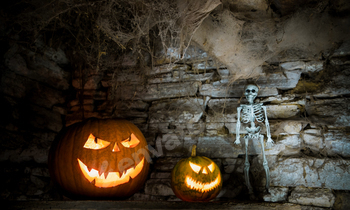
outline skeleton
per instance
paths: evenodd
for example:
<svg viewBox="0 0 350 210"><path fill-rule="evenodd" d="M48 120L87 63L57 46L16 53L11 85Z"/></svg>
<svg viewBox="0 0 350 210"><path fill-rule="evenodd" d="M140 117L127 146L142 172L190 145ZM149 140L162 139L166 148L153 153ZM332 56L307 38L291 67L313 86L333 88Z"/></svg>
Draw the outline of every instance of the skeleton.
<svg viewBox="0 0 350 210"><path fill-rule="evenodd" d="M267 117L266 111L266 107L261 103L254 103L254 99L257 97L259 88L255 85L248 85L245 90L245 94L246 98L250 105L245 105L241 104L237 109L237 119L238 117L236 128L236 137L235 144L240 144L240 133L241 120L243 124L250 123L250 128L249 125L245 128L248 133L244 136L245 144L245 154L246 152L245 161L244 173L246 184L250 194L254 192L250 184L249 177L249 172L250 164L248 160L248 139L259 139L262 147L263 161L263 165L266 175L266 190L269 191L269 170L268 163L265 156L264 147L264 135L260 134L260 126L256 127L255 122L256 121L260 123L265 122L267 133L267 147L271 147L274 143L271 137L269 123ZM242 118L239 117L242 110Z"/></svg>

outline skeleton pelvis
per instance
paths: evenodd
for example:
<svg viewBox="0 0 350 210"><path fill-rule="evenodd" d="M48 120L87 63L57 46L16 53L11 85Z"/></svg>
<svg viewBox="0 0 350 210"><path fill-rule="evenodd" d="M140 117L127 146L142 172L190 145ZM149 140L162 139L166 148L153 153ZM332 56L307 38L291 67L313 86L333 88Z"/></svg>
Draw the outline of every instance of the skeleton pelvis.
<svg viewBox="0 0 350 210"><path fill-rule="evenodd" d="M248 133L253 134L258 133L260 130L260 126L256 127L252 127L250 128L248 127L244 128L246 129Z"/></svg>

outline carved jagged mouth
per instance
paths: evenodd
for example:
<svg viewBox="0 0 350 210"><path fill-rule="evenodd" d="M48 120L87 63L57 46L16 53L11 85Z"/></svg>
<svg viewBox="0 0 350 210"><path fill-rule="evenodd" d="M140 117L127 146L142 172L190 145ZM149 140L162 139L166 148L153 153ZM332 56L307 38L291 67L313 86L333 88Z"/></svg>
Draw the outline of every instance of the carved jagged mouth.
<svg viewBox="0 0 350 210"><path fill-rule="evenodd" d="M134 178L142 171L144 163L144 157L136 166L128 169L123 172L122 174L118 172L109 172L101 173L97 170L91 168L90 172L88 168L81 160L77 159L81 170L85 177L86 178L87 178L89 182L93 182L95 179L95 186L98 187L104 188L113 187L126 183L130 181L130 178Z"/></svg>
<svg viewBox="0 0 350 210"><path fill-rule="evenodd" d="M197 181L193 180L191 177L187 176L185 181L188 188L193 189L202 192L206 192L211 190L215 188L220 185L221 179L221 177L219 176L213 181L209 183L204 183Z"/></svg>

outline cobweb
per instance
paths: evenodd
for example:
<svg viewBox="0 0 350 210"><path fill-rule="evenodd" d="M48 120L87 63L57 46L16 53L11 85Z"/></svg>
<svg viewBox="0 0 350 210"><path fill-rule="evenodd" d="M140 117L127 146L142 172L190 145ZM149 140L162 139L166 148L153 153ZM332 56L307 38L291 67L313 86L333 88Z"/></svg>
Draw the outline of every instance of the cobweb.
<svg viewBox="0 0 350 210"><path fill-rule="evenodd" d="M221 4L220 0L116 0L100 0L96 1L86 0L54 0L50 1L28 0L10 6L9 8L18 11L12 18L11 24L17 24L21 26L20 32L26 31L26 37L34 36L34 40L46 33L52 33L52 37L64 39L62 34L56 35L59 30L66 31L70 38L73 42L74 46L70 46L78 52L92 68L98 68L104 66L105 69L114 65L103 60L104 55L115 53L116 49L123 53L130 50L135 54L141 55L145 51L149 53L153 56L154 47L152 42L160 39L164 49L174 49L183 56L178 59L182 59L191 41L192 36L204 19L208 16L211 11ZM111 45L112 41L116 46Z"/></svg>
<svg viewBox="0 0 350 210"><path fill-rule="evenodd" d="M238 80L256 79L264 73L262 66L268 63L281 62L303 60L318 60L327 55L344 41L349 39L349 31L350 18L344 18L333 16L327 9L328 1L323 0L318 2L316 5L310 8L301 8L289 16L273 18L267 15L264 17L252 19L244 18L226 9L219 10L206 19L197 30L192 39L196 43L213 57L225 64L230 71L231 79L230 84L234 83Z"/></svg>

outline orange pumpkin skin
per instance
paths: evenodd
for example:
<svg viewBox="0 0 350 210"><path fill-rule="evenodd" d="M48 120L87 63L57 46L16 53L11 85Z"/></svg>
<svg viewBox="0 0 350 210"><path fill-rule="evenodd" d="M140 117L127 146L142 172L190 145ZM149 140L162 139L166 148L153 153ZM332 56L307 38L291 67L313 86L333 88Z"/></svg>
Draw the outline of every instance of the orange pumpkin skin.
<svg viewBox="0 0 350 210"><path fill-rule="evenodd" d="M142 133L135 125L128 121L117 119L107 119L103 120L95 119L88 119L86 121L72 125L60 132L50 149L49 156L49 167L50 175L53 181L66 196L76 199L122 199L130 197L143 186L148 174L150 160L147 148L147 143ZM99 149L86 148L87 142L91 134L98 139L109 143L109 145ZM125 178L123 183L119 182L115 183L110 187L106 186L95 186L104 181L108 177L116 174ZM127 148L123 146L122 141L128 140L132 134L139 140L138 144L133 145L133 147ZM95 178L88 179L80 165L82 162L90 171L96 170ZM133 178L127 175L127 170L133 171L138 166L139 171L133 175Z"/></svg>
<svg viewBox="0 0 350 210"><path fill-rule="evenodd" d="M222 182L221 173L219 167L210 159L206 157L202 156L193 156L188 158L180 160L172 170L171 179L171 185L174 192L176 196L184 201L193 202L202 202L209 201L216 197L219 193L222 187ZM202 187L190 187L187 183L187 179L191 180L193 185L196 181ZM190 162L191 163L201 167L197 174L190 166ZM214 165L214 170L210 171L207 167L212 164ZM209 187L211 182L213 187ZM208 173L203 174L204 170ZM206 188L205 190L202 188Z"/></svg>

